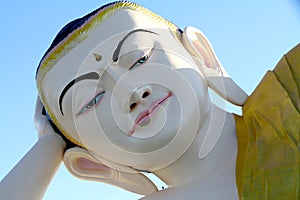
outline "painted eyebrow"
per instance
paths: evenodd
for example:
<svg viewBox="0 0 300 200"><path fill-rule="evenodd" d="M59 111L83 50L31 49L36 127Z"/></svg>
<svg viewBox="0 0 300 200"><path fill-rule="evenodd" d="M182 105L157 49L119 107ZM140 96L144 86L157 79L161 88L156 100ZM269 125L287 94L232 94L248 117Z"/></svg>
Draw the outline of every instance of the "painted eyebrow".
<svg viewBox="0 0 300 200"><path fill-rule="evenodd" d="M61 114L64 115L63 113L62 106L62 102L63 98L68 90L76 83L77 83L83 80L98 80L100 77L98 73L94 72L89 72L91 73L87 73L80 76L74 79L67 84L61 93L59 99L59 106Z"/></svg>
<svg viewBox="0 0 300 200"><path fill-rule="evenodd" d="M158 33L153 32L149 30L141 29L136 29L134 30L129 32L118 44L113 54L112 59L115 63L118 60L121 48L125 40L132 34L138 32L145 32L154 34L159 35Z"/></svg>

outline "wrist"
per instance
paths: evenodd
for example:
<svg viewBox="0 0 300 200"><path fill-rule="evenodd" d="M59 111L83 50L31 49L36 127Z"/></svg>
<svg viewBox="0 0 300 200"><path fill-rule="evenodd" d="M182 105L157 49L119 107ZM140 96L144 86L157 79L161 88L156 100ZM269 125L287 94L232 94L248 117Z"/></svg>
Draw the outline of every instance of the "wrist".
<svg viewBox="0 0 300 200"><path fill-rule="evenodd" d="M55 133L55 135L61 136L59 137L65 142L66 148L67 149L69 149L77 146L77 145L73 143L64 136L64 135L57 127L53 122L53 121L50 120L49 122L51 126Z"/></svg>
<svg viewBox="0 0 300 200"><path fill-rule="evenodd" d="M53 146L54 144L56 148L58 148L62 149L63 153L66 149L66 143L62 137L60 135L56 134L47 134L43 136L42 135L42 139L41 137L40 140L44 140L51 141L52 144L53 142Z"/></svg>

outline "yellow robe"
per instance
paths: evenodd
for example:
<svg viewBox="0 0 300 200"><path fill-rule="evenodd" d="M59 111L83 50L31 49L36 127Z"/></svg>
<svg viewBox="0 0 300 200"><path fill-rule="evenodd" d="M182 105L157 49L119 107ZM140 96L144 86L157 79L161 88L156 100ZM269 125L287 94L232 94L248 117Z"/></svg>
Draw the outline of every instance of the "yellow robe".
<svg viewBox="0 0 300 200"><path fill-rule="evenodd" d="M273 71L268 71L258 86L248 99L243 107L243 116L235 116L238 142L238 153L236 169L237 185L240 199L247 200L252 200L256 199L263 200L268 199L272 200L287 199L287 200L300 199L300 95L300 44L299 44L285 55L279 62Z"/></svg>

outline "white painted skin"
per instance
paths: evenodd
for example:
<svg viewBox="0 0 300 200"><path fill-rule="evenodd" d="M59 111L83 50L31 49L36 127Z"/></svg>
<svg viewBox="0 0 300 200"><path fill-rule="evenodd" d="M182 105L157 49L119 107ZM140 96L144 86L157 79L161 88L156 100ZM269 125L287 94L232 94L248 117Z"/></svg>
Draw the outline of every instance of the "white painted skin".
<svg viewBox="0 0 300 200"><path fill-rule="evenodd" d="M206 77L224 79L223 73L219 74L206 69L224 70L219 63L210 46L205 45L206 51L196 52L190 47L195 42L181 44L167 27L147 16L131 10L123 10L113 15L95 29L92 34L58 62L46 75L41 89L45 94L45 100L60 125L74 138L88 149L70 149L65 153L64 162L72 174L81 178L100 181L115 185L134 192L146 194L145 199L238 199L235 181L235 168L237 148L233 115L213 105L209 98ZM0 191L19 190L12 196L7 192L3 193L7 199L41 199L62 158L64 144L59 137L52 134L45 134L20 162L1 182ZM61 91L72 79L90 72L96 72L102 77L98 80L86 80L76 83L65 95L61 106L65 114L61 113L58 101ZM150 170L168 185L168 189L157 192L150 181L134 169ZM125 35L136 28L153 32L138 32L131 35L123 44L118 62L112 62L112 56L115 48ZM148 118L143 118L135 128L134 122L143 111L153 107L155 101L162 102ZM245 97L238 86L231 94L241 94L237 104L242 104ZM30 180L34 184L24 188L20 187L20 180ZM125 21L119 26L110 26L117 21ZM112 172L120 175L115 181ZM226 76L225 87L227 82L234 83ZM84 158L89 164L80 163ZM205 37L196 38L208 42ZM38 159L46 161L38 165ZM137 104L131 108L132 103ZM140 63L132 68L139 61Z"/></svg>

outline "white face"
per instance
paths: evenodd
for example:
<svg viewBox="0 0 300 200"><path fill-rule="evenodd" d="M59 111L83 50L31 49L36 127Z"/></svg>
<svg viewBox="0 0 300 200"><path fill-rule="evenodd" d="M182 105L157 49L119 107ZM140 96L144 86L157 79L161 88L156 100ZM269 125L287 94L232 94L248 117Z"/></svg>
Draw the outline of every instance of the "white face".
<svg viewBox="0 0 300 200"><path fill-rule="evenodd" d="M113 162L130 166L139 169L156 170L169 164L181 156L190 145L209 112L209 101L206 84L199 72L197 72L192 58L168 28L150 17L131 10L122 10L113 15L96 28L92 34L69 53L53 68L46 74L43 84L46 100L63 128L92 152ZM114 24L121 24L115 27Z"/></svg>

